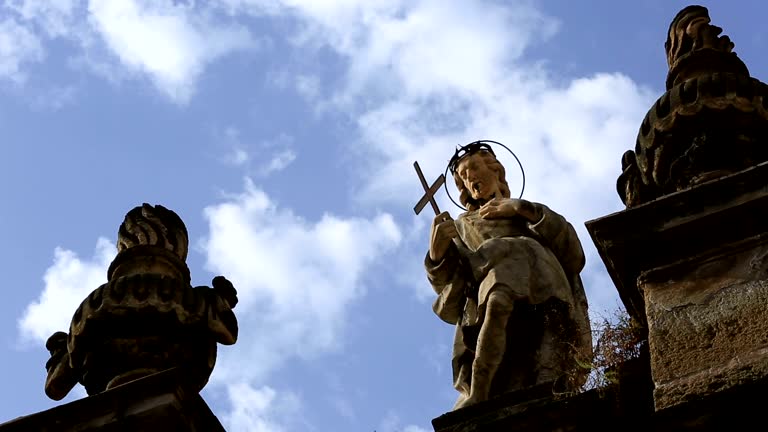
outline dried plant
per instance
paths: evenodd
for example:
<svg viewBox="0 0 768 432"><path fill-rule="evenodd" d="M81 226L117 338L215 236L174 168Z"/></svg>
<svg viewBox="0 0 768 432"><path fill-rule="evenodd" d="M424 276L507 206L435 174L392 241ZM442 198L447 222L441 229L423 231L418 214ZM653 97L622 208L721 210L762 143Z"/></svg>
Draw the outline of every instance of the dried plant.
<svg viewBox="0 0 768 432"><path fill-rule="evenodd" d="M609 385L618 383L617 367L628 360L639 357L643 348L647 341L639 324L629 316L623 308L618 308L592 321L592 328L594 345L592 356L580 355L579 366L590 371L589 377L583 386L582 391L605 387Z"/></svg>

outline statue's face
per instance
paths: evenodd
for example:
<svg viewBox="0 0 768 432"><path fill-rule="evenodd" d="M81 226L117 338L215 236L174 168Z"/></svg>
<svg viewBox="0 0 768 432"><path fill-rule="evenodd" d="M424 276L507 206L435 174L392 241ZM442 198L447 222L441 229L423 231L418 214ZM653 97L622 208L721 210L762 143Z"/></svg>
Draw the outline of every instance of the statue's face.
<svg viewBox="0 0 768 432"><path fill-rule="evenodd" d="M490 169L480 153L475 153L461 159L459 163L456 171L463 183L465 188L469 191L473 199L483 203L495 197L503 197L499 185L498 174Z"/></svg>

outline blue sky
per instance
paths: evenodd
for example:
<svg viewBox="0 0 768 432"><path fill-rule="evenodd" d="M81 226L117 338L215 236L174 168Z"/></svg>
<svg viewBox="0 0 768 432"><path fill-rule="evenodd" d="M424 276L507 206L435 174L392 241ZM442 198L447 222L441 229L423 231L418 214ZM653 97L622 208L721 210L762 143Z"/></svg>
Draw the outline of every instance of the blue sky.
<svg viewBox="0 0 768 432"><path fill-rule="evenodd" d="M6 372L0 396L0 422L58 405L44 396L45 339L55 330L64 330L81 299L106 280L106 267L115 254L116 231L126 211L145 201L174 209L186 221L192 245L188 261L195 285L208 284L214 275L225 274L239 289L240 341L234 346L220 348L218 365L203 395L229 431L339 431L420 432L431 429L430 420L451 408L457 394L451 387L450 355L453 329L431 313L432 293L421 266L428 239L429 211L416 218L411 209L423 192L411 165L417 159L430 181L443 171L455 145L490 138L511 146L526 166L526 198L547 204L576 225L588 259L583 276L593 315L619 308L618 297L582 224L622 208L614 187L623 151L632 148L643 115L663 90L666 68L663 45L669 21L686 2L661 0L631 2L406 0L3 0L0 4L0 255L6 287L0 309L0 347ZM702 2L736 45L735 50L758 79L765 73L766 5L757 1ZM520 186L511 160L505 159L513 191ZM440 206L458 214L441 191ZM83 396L77 389L65 401Z"/></svg>

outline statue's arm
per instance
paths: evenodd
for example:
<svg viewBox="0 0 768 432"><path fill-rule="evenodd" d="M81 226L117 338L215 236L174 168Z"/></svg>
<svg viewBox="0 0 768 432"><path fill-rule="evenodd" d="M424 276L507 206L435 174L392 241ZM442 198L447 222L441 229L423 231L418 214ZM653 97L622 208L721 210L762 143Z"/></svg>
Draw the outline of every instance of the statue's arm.
<svg viewBox="0 0 768 432"><path fill-rule="evenodd" d="M212 282L213 287L200 286L193 288L199 293L203 300L205 317L209 329L213 334L216 341L224 345L231 345L235 343L237 339L239 330L237 320L234 314L233 309L238 302L237 292L232 283L223 276L216 276Z"/></svg>
<svg viewBox="0 0 768 432"><path fill-rule="evenodd" d="M57 401L63 399L74 387L78 381L77 376L70 364L70 357L67 348L67 334L63 332L56 332L46 341L46 347L49 351L51 357L46 363L47 376L45 384L45 393L52 399Z"/></svg>
<svg viewBox="0 0 768 432"><path fill-rule="evenodd" d="M462 271L459 250L452 243L447 252L439 262L433 261L427 252L424 263L428 279L434 290L438 295L433 304L433 310L439 317L448 323L455 324L461 319L466 299L465 287L468 282L464 276L465 272Z"/></svg>
<svg viewBox="0 0 768 432"><path fill-rule="evenodd" d="M553 211L543 204L534 203L540 212L541 218L537 221L530 224L530 229L544 240L560 262L567 274L574 275L578 275L585 265L585 256L580 241L576 232L572 225L561 215Z"/></svg>

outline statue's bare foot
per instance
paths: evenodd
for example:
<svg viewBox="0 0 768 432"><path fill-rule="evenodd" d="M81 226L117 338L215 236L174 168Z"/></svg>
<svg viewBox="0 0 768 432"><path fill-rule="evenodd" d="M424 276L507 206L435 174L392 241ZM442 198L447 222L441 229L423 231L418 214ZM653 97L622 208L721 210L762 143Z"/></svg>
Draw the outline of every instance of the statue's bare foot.
<svg viewBox="0 0 768 432"><path fill-rule="evenodd" d="M470 396L462 400L457 401L456 406L455 404L454 410L476 404L483 401L487 399L488 398L482 398L476 395L470 395Z"/></svg>

